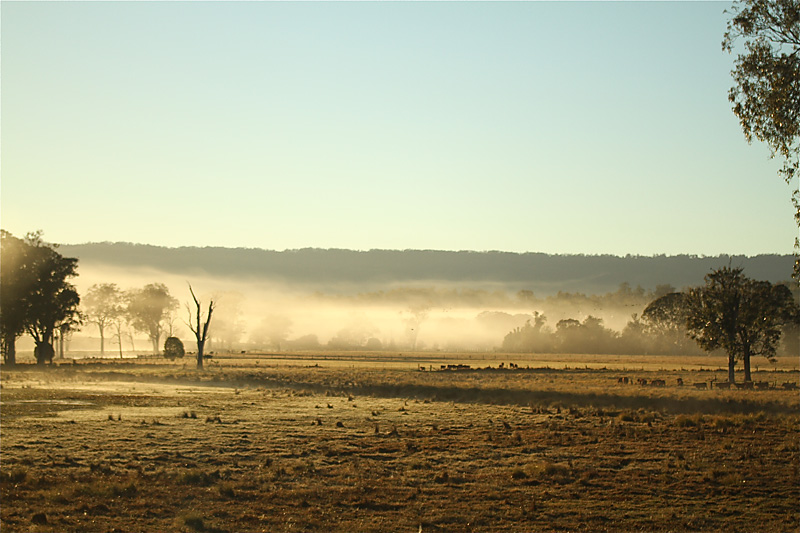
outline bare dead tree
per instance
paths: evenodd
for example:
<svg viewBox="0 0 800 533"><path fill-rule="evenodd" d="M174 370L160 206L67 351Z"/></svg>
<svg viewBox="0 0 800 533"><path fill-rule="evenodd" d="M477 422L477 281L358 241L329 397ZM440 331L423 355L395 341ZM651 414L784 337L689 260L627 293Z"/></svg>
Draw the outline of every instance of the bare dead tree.
<svg viewBox="0 0 800 533"><path fill-rule="evenodd" d="M215 305L214 299L210 299L204 323L202 313L200 301L196 298L190 283L189 285L190 292L194 301L195 307L196 319L193 320L193 312L188 303L186 306L189 317L188 326L195 335L197 342L197 369L203 369L203 354L204 346L208 337L208 331Z"/></svg>

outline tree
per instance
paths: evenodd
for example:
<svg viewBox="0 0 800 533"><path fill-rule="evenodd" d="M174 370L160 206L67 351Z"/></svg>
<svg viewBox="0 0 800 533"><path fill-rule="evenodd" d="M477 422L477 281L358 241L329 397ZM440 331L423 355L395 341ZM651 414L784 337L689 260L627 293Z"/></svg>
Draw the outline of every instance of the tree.
<svg viewBox="0 0 800 533"><path fill-rule="evenodd" d="M643 328L643 333L649 337L657 351L667 353L685 353L690 350L690 342L686 326L688 311L685 294L681 292L670 292L653 300L644 310L641 317Z"/></svg>
<svg viewBox="0 0 800 533"><path fill-rule="evenodd" d="M553 336L551 331L546 325L546 316L540 313L535 311L533 315L533 325L530 320L526 320L525 324L521 327L516 327L504 337L502 345L502 350L508 352L545 353L552 351L553 345Z"/></svg>
<svg viewBox="0 0 800 533"><path fill-rule="evenodd" d="M180 339L176 337L171 336L166 339L164 346L164 356L170 359L180 358L184 357L185 353L184 345Z"/></svg>
<svg viewBox="0 0 800 533"><path fill-rule="evenodd" d="M151 341L155 355L160 352L160 337L166 330L172 311L178 308L178 301L171 296L166 285L159 283L147 284L143 289L129 291L127 297L127 309L133 328L148 335Z"/></svg>
<svg viewBox="0 0 800 533"><path fill-rule="evenodd" d="M405 325L407 329L406 333L410 347L412 351L417 349L417 341L421 325L427 318L432 305L428 302L412 305L407 309L410 316L404 320Z"/></svg>
<svg viewBox="0 0 800 533"><path fill-rule="evenodd" d="M32 247L32 264L37 280L36 289L28 298L26 324L26 329L35 341L35 353L38 364L43 364L46 360L51 362L54 356L53 341L55 330L71 331L81 324L81 317L78 310L80 298L74 286L66 281L69 278L77 276L77 259L64 257L55 251L54 247L46 244L38 236L29 241Z"/></svg>
<svg viewBox="0 0 800 533"><path fill-rule="evenodd" d="M555 338L559 349L561 353L614 353L617 349L617 334L613 331L604 327L602 319L589 315L581 322L575 319L564 319L559 321L556 326Z"/></svg>
<svg viewBox="0 0 800 533"><path fill-rule="evenodd" d="M132 318L128 309L128 304L131 300L132 296L132 291L120 291L120 304L119 313L111 320L110 325L113 329L113 336L117 341L120 358L123 358L123 337L127 336L131 344L131 351L136 352L134 340L133 329L131 324Z"/></svg>
<svg viewBox="0 0 800 533"><path fill-rule="evenodd" d="M16 341L25 331L26 304L28 295L33 292L36 284L35 274L29 263L30 259L30 244L4 230L0 230L0 255L2 259L0 263L0 338L4 363L13 366L16 362Z"/></svg>
<svg viewBox="0 0 800 533"><path fill-rule="evenodd" d="M201 304L195 295L190 284L189 289L195 305L196 311L196 318L193 322L192 308L187 304L187 308L189 319L188 325L190 329L195 335L197 343L197 369L203 369L203 352L205 343L208 337L208 333L212 315L215 305L214 299L210 299L204 323L201 308Z"/></svg>
<svg viewBox="0 0 800 533"><path fill-rule="evenodd" d="M55 245L44 243L41 232L28 233L23 241L4 231L2 235L2 304L0 315L2 324L3 350L5 361L9 364L15 364L15 340L23 332L29 333L35 342L35 356L38 364L43 364L47 361L51 362L55 354L53 343L56 333L65 334L82 323L78 307L81 298L68 279L77 276L77 259L64 257L55 250Z"/></svg>
<svg viewBox="0 0 800 533"><path fill-rule="evenodd" d="M744 276L741 268L724 267L713 271L705 277L706 285L690 290L685 298L688 310L687 327L689 334L705 351L724 350L728 357L728 378L731 383L735 381L735 365L738 360L743 361L746 382L751 381L750 360L753 355L761 355L770 359L774 357L783 326L800 320L800 310L787 286L781 284L775 285L765 281L755 281Z"/></svg>
<svg viewBox="0 0 800 533"><path fill-rule="evenodd" d="M729 97L748 142L754 138L766 143L770 148L773 157L779 155L785 161L779 173L790 185L800 166L800 2L796 0L738 0L732 6L732 17L728 22L722 43L723 50L732 53L738 39L742 38L744 51L738 55L732 74L735 84L729 91ZM795 186L792 193L796 224L800 227L800 186ZM797 255L794 268L794 277L800 281L800 240L795 240Z"/></svg>
<svg viewBox="0 0 800 533"><path fill-rule="evenodd" d="M105 283L103 284L95 284L90 287L83 300L85 311L86 320L98 326L100 338L100 347L101 355L104 355L104 351L105 331L106 327L113 326L116 320L121 316L124 311L122 299L122 293L115 283Z"/></svg>

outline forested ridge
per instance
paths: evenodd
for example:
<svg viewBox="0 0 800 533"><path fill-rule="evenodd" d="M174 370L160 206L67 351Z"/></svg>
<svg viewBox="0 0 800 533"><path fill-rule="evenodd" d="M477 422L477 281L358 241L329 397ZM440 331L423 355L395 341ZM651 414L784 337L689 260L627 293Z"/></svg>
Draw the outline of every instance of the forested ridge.
<svg viewBox="0 0 800 533"><path fill-rule="evenodd" d="M743 268L751 277L776 282L789 280L794 259L792 255L712 256L677 255L673 256L556 255L541 253L519 253L492 251L378 250L361 251L311 248L281 251L248 248L192 247L171 248L127 243L91 243L76 245L62 245L60 249L67 255L79 258L81 262L99 265L152 268L175 273L188 272L226 277L271 279L292 284L314 284L350 283L377 286L388 283L451 282L462 284L498 283L517 290L528 289L543 294L562 290L598 293L613 291L624 281L633 286L654 287L659 284L670 284L678 288L698 284L710 270L726 265Z"/></svg>

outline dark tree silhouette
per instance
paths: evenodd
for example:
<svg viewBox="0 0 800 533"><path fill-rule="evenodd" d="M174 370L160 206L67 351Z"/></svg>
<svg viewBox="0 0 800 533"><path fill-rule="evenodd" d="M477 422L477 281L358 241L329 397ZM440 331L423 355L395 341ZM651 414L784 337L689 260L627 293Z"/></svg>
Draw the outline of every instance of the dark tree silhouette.
<svg viewBox="0 0 800 533"><path fill-rule="evenodd" d="M214 311L215 303L213 299L210 299L204 323L201 308L201 304L195 295L190 284L189 289L195 305L196 319L193 320L192 309L187 303L187 309L189 317L188 326L195 335L197 343L197 368L202 370L203 366L204 347L208 337L208 333L213 311Z"/></svg>
<svg viewBox="0 0 800 533"><path fill-rule="evenodd" d="M2 346L3 359L5 364L12 365L16 364L16 341L25 331L26 304L28 295L34 290L36 280L29 262L30 245L24 241L4 230L0 230L0 308L0 339Z"/></svg>
<svg viewBox="0 0 800 533"><path fill-rule="evenodd" d="M185 353L184 345L180 339L176 337L168 337L165 342L164 347L164 356L170 359L180 358L184 357Z"/></svg>
<svg viewBox="0 0 800 533"><path fill-rule="evenodd" d="M553 351L553 336L551 331L546 326L546 316L538 312L534 312L533 319L533 325L529 319L522 327L516 327L504 337L501 350L510 352L547 353Z"/></svg>
<svg viewBox="0 0 800 533"><path fill-rule="evenodd" d="M35 356L38 364L52 361L55 354L53 343L56 332L63 334L73 329L82 322L78 309L80 299L78 293L68 279L76 276L77 259L64 257L55 250L55 246L43 242L41 232L29 233L24 240L17 239L7 232L2 233L3 246L2 297L3 346L5 359L8 364L15 364L15 341L22 331L29 333L35 342Z"/></svg>
<svg viewBox="0 0 800 533"><path fill-rule="evenodd" d="M127 309L131 324L133 328L149 335L153 348L153 353L158 354L160 350L160 338L165 331L170 315L178 306L178 301L171 296L166 285L159 283L147 284L143 289L128 291Z"/></svg>
<svg viewBox="0 0 800 533"><path fill-rule="evenodd" d="M729 91L729 99L733 105L733 110L739 119L746 138L750 142L755 138L768 144L773 156L777 155L783 158L785 164L779 172L789 185L800 167L800 2L796 0L742 0L734 3L722 44L724 50L732 53L738 40L742 38L744 51L738 55L732 74L735 84ZM800 187L795 185L791 196L795 209L795 222L800 228ZM795 278L800 280L800 241L796 240Z"/></svg>
<svg viewBox="0 0 800 533"><path fill-rule="evenodd" d="M800 321L800 309L794 301L790 289L782 284L774 285L765 281L755 281L744 276L741 268L724 267L713 271L706 276L706 285L690 290L685 298L688 310L687 327L690 336L706 351L721 349L728 355L728 378L731 383L735 381L735 365L738 360L743 361L746 382L751 381L750 360L752 355L762 355L770 359L774 357L783 326Z"/></svg>
<svg viewBox="0 0 800 533"><path fill-rule="evenodd" d="M35 353L38 365L48 361L52 362L54 356L53 339L56 329L63 331L72 331L82 322L78 309L80 298L74 286L66 281L69 278L77 276L77 259L63 257L50 246L42 242L40 234L29 241L32 247L32 257L31 264L37 278L36 289L29 295L27 306L26 329L35 341Z"/></svg>
<svg viewBox="0 0 800 533"><path fill-rule="evenodd" d="M664 351L668 353L684 353L688 351L690 342L686 325L688 314L688 309L686 301L686 294L679 292L670 292L652 301L644 310L641 317L643 332L646 335Z"/></svg>

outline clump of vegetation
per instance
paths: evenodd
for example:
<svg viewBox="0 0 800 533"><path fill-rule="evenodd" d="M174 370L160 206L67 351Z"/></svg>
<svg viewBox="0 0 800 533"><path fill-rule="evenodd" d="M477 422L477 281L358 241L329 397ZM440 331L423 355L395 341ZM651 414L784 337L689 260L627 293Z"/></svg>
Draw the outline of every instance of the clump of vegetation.
<svg viewBox="0 0 800 533"><path fill-rule="evenodd" d="M542 459L535 462L519 467L514 468L511 473L511 478L515 480L530 480L535 483L546 481L562 484L573 482L574 471L569 464L557 463L546 459Z"/></svg>
<svg viewBox="0 0 800 533"><path fill-rule="evenodd" d="M203 517L200 513L194 512L189 512L179 517L179 523L196 531L205 531L206 527L205 522Z"/></svg>
<svg viewBox="0 0 800 533"><path fill-rule="evenodd" d="M178 483L184 485L207 486L213 485L218 480L219 476L218 472L208 473L200 471L187 471L178 476Z"/></svg>
<svg viewBox="0 0 800 533"><path fill-rule="evenodd" d="M171 359L180 358L184 357L185 353L184 345L180 339L176 337L169 337L165 340L164 349L164 354L166 358Z"/></svg>
<svg viewBox="0 0 800 533"><path fill-rule="evenodd" d="M0 477L4 483L8 483L16 485L22 483L26 480L27 476L27 471L23 469L15 469L17 468L7 471L0 473Z"/></svg>
<svg viewBox="0 0 800 533"><path fill-rule="evenodd" d="M92 483L79 486L76 492L80 495L95 497L101 499L106 499L122 497L130 498L136 496L139 490L135 483L131 481L127 483L118 483L99 480Z"/></svg>
<svg viewBox="0 0 800 533"><path fill-rule="evenodd" d="M704 416L700 414L689 415L682 414L675 417L674 424L675 426L684 428L687 427L702 427L705 420Z"/></svg>
<svg viewBox="0 0 800 533"><path fill-rule="evenodd" d="M236 494L235 485L230 482L224 482L217 485L217 490L220 496L230 499L236 499Z"/></svg>

